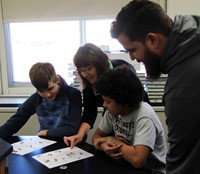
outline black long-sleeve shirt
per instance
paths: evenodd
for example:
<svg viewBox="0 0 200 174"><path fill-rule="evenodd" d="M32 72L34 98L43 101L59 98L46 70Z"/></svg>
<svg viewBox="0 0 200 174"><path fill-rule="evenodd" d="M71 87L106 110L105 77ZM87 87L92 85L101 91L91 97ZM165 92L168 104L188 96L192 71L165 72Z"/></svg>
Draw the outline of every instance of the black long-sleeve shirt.
<svg viewBox="0 0 200 174"><path fill-rule="evenodd" d="M68 136L73 135L77 133L80 125L82 109L82 101L81 94L79 90L70 86L61 78L60 89L54 101L49 101L41 97L37 92L33 94L20 106L15 114L7 120L7 122L0 127L0 138L6 138L18 132L22 128L32 115L36 113L40 124L39 130L48 130L46 137L58 138L62 138L64 136Z"/></svg>

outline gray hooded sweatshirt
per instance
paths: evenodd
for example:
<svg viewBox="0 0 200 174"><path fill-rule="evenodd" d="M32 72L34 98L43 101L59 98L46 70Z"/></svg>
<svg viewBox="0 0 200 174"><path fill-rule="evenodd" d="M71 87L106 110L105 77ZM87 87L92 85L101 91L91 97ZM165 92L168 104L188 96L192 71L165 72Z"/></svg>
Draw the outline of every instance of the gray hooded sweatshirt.
<svg viewBox="0 0 200 174"><path fill-rule="evenodd" d="M168 75L168 77L165 88L165 92L163 97L163 101L165 106L166 122L168 126L168 142L170 143L169 152L167 156L167 173L174 174L186 174L190 173L195 174L200 174L200 167L199 163L200 159L200 25L200 16L179 16L175 16L174 25L169 36L167 44L161 60L161 72Z"/></svg>

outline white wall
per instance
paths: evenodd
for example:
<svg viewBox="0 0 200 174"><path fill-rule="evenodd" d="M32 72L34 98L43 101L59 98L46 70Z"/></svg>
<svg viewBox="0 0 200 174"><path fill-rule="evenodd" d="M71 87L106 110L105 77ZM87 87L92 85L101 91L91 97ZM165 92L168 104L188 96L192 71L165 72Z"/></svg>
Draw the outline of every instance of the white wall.
<svg viewBox="0 0 200 174"><path fill-rule="evenodd" d="M35 115L33 115L24 126L20 130L17 134L18 135L36 135L38 131L39 125L37 118L37 116ZM0 125L1 125L13 115L14 115L16 111L16 107L14 110L13 108L11 109L6 108L6 110L1 108L0 109Z"/></svg>
<svg viewBox="0 0 200 174"><path fill-rule="evenodd" d="M200 8L199 1L197 0L183 0L185 1L181 0L167 0L167 12L169 16L173 19L175 15L181 15L179 14L186 15L192 15L192 14L196 15L200 15Z"/></svg>

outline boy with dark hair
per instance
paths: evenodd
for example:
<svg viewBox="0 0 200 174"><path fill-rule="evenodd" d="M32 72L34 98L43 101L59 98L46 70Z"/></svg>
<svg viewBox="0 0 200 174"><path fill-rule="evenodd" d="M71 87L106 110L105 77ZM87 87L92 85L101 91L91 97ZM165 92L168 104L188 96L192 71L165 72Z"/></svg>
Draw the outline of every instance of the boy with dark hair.
<svg viewBox="0 0 200 174"><path fill-rule="evenodd" d="M98 80L95 85L96 90L101 94L104 101L104 106L107 110L102 120L92 138L93 143L96 149L102 150L110 156L115 159L123 158L136 168L146 167L156 173L156 172L165 173L166 143L165 145L164 131L159 119L151 106L147 103L142 101L143 91L143 87L139 79L134 72L130 70L127 66L123 66L110 70L102 75ZM113 131L115 136L109 136Z"/></svg>
<svg viewBox="0 0 200 174"><path fill-rule="evenodd" d="M68 85L62 77L56 74L53 65L47 62L42 63L38 62L32 66L29 72L31 82L38 91L33 94L20 106L15 114L7 120L7 122L0 127L0 138L6 138L11 136L19 131L23 127L30 117L36 113L37 115L40 126L38 136L42 136L51 138L62 138L65 136L69 136L74 134L78 131L80 124L82 108L82 100L80 91Z"/></svg>

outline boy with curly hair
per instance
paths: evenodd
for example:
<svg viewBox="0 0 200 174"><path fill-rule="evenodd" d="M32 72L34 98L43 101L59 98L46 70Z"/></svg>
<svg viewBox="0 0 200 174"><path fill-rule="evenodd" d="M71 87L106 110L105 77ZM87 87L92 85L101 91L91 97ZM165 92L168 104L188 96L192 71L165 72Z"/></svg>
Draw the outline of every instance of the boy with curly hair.
<svg viewBox="0 0 200 174"><path fill-rule="evenodd" d="M140 168L145 167L153 171L153 173L165 173L166 144L164 136L164 130L158 117L151 106L147 103L142 101L143 95L143 87L139 79L134 72L127 67L123 66L108 71L99 78L95 85L96 90L101 94L104 100L104 106L107 110L104 116L92 138L95 148L103 151L111 157L115 159L123 158L136 168ZM114 137L109 135L114 131Z"/></svg>

